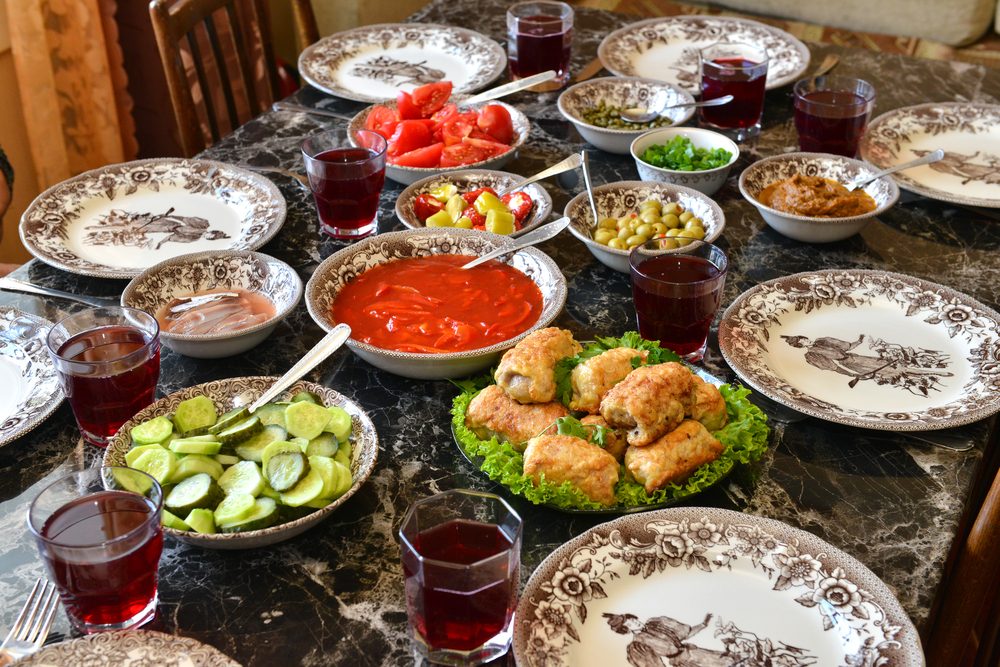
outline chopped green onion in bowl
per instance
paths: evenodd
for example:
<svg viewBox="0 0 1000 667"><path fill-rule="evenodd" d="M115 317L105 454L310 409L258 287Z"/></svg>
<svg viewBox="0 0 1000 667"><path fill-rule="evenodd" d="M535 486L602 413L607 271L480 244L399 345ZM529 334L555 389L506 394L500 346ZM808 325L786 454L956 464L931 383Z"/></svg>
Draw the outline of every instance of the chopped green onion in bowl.
<svg viewBox="0 0 1000 667"><path fill-rule="evenodd" d="M640 158L645 162L656 167L680 171L701 171L719 168L729 164L733 156L731 152L722 148L707 149L695 147L687 136L676 135L667 144L654 144L645 149Z"/></svg>

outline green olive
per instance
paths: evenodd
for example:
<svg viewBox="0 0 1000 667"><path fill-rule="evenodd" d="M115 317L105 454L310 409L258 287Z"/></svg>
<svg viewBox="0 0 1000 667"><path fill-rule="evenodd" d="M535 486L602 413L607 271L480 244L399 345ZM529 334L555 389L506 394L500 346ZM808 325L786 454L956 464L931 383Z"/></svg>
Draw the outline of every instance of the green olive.
<svg viewBox="0 0 1000 667"><path fill-rule="evenodd" d="M640 234L636 234L626 239L625 244L630 248L641 245L647 241L649 237Z"/></svg>
<svg viewBox="0 0 1000 667"><path fill-rule="evenodd" d="M704 226L703 222L700 218L696 217L690 217L685 223L685 227L688 228L695 226L703 227Z"/></svg>
<svg viewBox="0 0 1000 667"><path fill-rule="evenodd" d="M661 249L675 249L679 247L677 240L672 238L663 238L659 245Z"/></svg>
<svg viewBox="0 0 1000 667"><path fill-rule="evenodd" d="M615 230L605 229L599 229L594 235L594 240L599 243L603 245L607 245L609 241L613 238L617 238Z"/></svg>
<svg viewBox="0 0 1000 667"><path fill-rule="evenodd" d="M603 218L598 225L598 228L603 229L615 229L618 221L614 218Z"/></svg>
<svg viewBox="0 0 1000 667"><path fill-rule="evenodd" d="M701 227L692 227L682 230L677 237L696 239L700 240L705 238L705 230Z"/></svg>
<svg viewBox="0 0 1000 667"><path fill-rule="evenodd" d="M677 237L682 231L681 229L675 228L671 228L673 229L669 229L666 233L666 236L669 238Z"/></svg>
<svg viewBox="0 0 1000 667"><path fill-rule="evenodd" d="M616 237L624 241L624 240L633 235L633 231L626 225L619 230Z"/></svg>
<svg viewBox="0 0 1000 667"><path fill-rule="evenodd" d="M665 234L669 227L665 224L661 222L657 222L652 225L654 235L659 234Z"/></svg>
<svg viewBox="0 0 1000 667"><path fill-rule="evenodd" d="M620 229L628 224L630 217L626 215L621 217L617 219L616 227Z"/></svg>
<svg viewBox="0 0 1000 667"><path fill-rule="evenodd" d="M609 241L607 245L612 248L621 249L623 250L626 249L626 244L624 240L619 238L614 238Z"/></svg>
<svg viewBox="0 0 1000 667"><path fill-rule="evenodd" d="M651 224L658 221L660 219L660 215L658 211L651 209L645 209L640 214L639 218L642 222Z"/></svg>
<svg viewBox="0 0 1000 667"><path fill-rule="evenodd" d="M648 237L652 236L654 232L654 228L653 224L645 223L637 226L635 232L636 234Z"/></svg>
<svg viewBox="0 0 1000 667"><path fill-rule="evenodd" d="M675 202L669 202L664 205L662 209L664 214L680 214L683 210L679 203Z"/></svg>
<svg viewBox="0 0 1000 667"><path fill-rule="evenodd" d="M694 217L694 214L689 211L685 211L678 216L681 223L686 223L690 219Z"/></svg>
<svg viewBox="0 0 1000 667"><path fill-rule="evenodd" d="M662 205L661 201L654 199L649 199L640 203L639 206L640 210L644 209L649 208L656 210L660 210Z"/></svg>
<svg viewBox="0 0 1000 667"><path fill-rule="evenodd" d="M666 225L669 228L673 229L681 226L681 222L679 218L676 214L671 213L663 216L662 220L662 224Z"/></svg>
<svg viewBox="0 0 1000 667"><path fill-rule="evenodd" d="M678 247L682 247L690 244L693 239L681 237L679 237L675 239L676 244L677 242Z"/></svg>

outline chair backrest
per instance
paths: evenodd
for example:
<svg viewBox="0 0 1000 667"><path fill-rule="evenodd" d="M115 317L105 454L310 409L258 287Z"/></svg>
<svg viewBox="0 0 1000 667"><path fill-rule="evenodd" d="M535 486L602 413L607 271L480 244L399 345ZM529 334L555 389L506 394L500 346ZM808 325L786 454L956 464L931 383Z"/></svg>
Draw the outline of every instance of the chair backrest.
<svg viewBox="0 0 1000 667"><path fill-rule="evenodd" d="M177 122L181 147L186 156L193 155L269 108L278 90L277 68L271 43L270 27L265 0L151 0L149 10Z"/></svg>
<svg viewBox="0 0 1000 667"><path fill-rule="evenodd" d="M299 48L303 49L319 40L319 31L312 4L312 0L292 0L292 7L299 44Z"/></svg>

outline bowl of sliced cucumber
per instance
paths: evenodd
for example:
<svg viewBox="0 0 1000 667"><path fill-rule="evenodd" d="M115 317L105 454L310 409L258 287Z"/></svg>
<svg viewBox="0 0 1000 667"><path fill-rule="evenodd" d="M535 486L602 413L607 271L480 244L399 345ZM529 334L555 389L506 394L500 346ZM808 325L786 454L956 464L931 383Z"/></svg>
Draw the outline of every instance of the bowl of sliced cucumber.
<svg viewBox="0 0 1000 667"><path fill-rule="evenodd" d="M164 490L163 532L181 541L213 549L246 549L270 545L292 538L325 519L357 491L371 473L377 460L378 440L373 423L358 405L330 388L301 380L289 389L284 400L268 403L251 413L248 408L278 378L258 376L213 381L181 390L153 403L124 424L108 445L103 464L138 468L156 478Z"/></svg>

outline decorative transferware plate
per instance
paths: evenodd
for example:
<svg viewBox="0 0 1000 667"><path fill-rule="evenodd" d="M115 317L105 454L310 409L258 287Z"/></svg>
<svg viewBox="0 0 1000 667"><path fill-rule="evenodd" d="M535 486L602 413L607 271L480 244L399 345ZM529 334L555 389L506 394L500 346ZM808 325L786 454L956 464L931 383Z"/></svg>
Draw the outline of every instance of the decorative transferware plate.
<svg viewBox="0 0 1000 667"><path fill-rule="evenodd" d="M299 70L310 85L326 93L347 99L365 102L378 102L394 99L399 91L408 91L425 84L446 80L453 82L455 92L467 93L481 89L498 77L506 68L506 56L502 47L482 34L463 28L431 24L408 23L365 26L327 36L304 50L298 60Z"/></svg>
<svg viewBox="0 0 1000 667"><path fill-rule="evenodd" d="M187 637L176 636L154 631L130 631L100 633L81 637L47 647L19 661L18 665L29 665L33 667L61 667L69 665L92 667L240 667L240 664L215 648Z"/></svg>
<svg viewBox="0 0 1000 667"><path fill-rule="evenodd" d="M10 307L0 306L0 386L11 389L0 392L0 446L25 434L43 422L62 402L63 394L56 370L47 351L46 337L53 323Z"/></svg>
<svg viewBox="0 0 1000 667"><path fill-rule="evenodd" d="M559 547L540 564L526 585L516 613L513 649L517 663L526 667L633 665L779 665L786 667L817 665L870 665L914 667L924 664L917 631L887 586L862 563L811 534L773 520L721 509L692 507L668 509L624 517L598 526Z"/></svg>
<svg viewBox="0 0 1000 667"><path fill-rule="evenodd" d="M763 283L742 294L724 313L719 329L719 345L725 359L743 380L769 398L808 415L843 424L886 431L917 431L949 428L985 418L1000 408L1000 315L970 297L943 286L909 276L873 270L828 270L801 273Z"/></svg>
<svg viewBox="0 0 1000 667"><path fill-rule="evenodd" d="M892 175L900 187L930 198L961 204L988 207L1000 207L1000 106L968 103L931 103L897 109L884 114L871 121L861 142L860 153L862 158L880 168L886 168L923 156L940 148L946 152L944 158L935 163L910 169Z"/></svg>
<svg viewBox="0 0 1000 667"><path fill-rule="evenodd" d="M237 533L202 534L163 527L164 533L182 542L212 549L249 549L275 544L296 536L325 519L357 492L374 469L378 453L378 436L371 419L358 405L338 392L322 385L300 380L286 390L283 395L290 397L301 391L307 391L316 394L325 406L339 406L352 416L351 463L352 485L350 489L327 506L292 521L277 524L268 528ZM158 416L174 412L181 401L200 395L212 399L221 414L237 406L249 405L271 387L278 378L270 376L249 376L212 381L177 391L145 408L123 425L109 443L103 459L104 466L126 466L125 455L131 447L130 430L141 423Z"/></svg>
<svg viewBox="0 0 1000 667"><path fill-rule="evenodd" d="M278 232L285 220L286 204L277 187L267 178L221 162L170 158L155 158L107 166L84 173L49 188L31 203L20 220L20 237L26 248L41 261L71 273L108 278L131 278L152 265L175 256L199 251L260 248Z"/></svg>
<svg viewBox="0 0 1000 667"><path fill-rule="evenodd" d="M768 90L786 85L801 77L810 63L810 52L803 43L786 32L754 21L729 17L705 16L678 16L644 20L628 25L606 36L599 45L598 55L604 67L617 76L632 76L656 79L677 85L695 95L700 94L699 50L719 42L747 43L765 47L769 57L766 86Z"/></svg>

